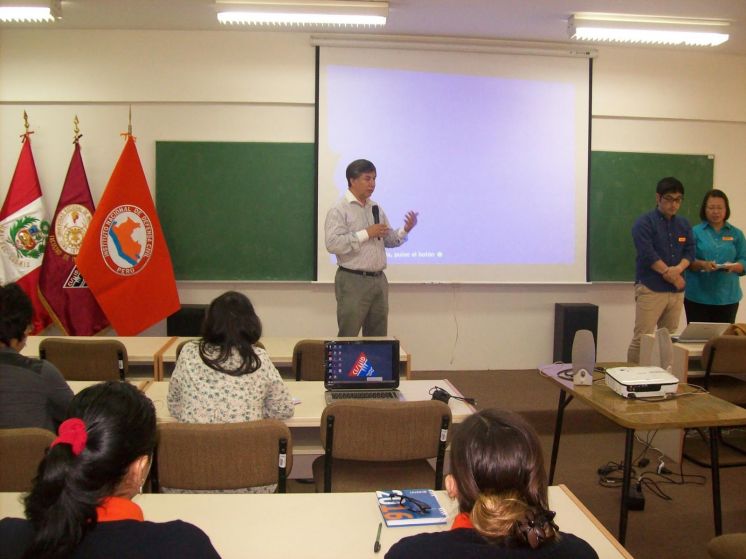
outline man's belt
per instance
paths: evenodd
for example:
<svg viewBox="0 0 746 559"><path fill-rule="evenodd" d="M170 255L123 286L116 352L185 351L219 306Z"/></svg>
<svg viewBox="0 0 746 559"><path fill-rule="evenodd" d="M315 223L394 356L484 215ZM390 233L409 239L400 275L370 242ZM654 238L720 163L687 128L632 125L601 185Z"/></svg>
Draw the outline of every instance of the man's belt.
<svg viewBox="0 0 746 559"><path fill-rule="evenodd" d="M372 277L377 277L382 275L383 271L369 271L357 270L345 268L340 266L339 270L346 272L363 276Z"/></svg>

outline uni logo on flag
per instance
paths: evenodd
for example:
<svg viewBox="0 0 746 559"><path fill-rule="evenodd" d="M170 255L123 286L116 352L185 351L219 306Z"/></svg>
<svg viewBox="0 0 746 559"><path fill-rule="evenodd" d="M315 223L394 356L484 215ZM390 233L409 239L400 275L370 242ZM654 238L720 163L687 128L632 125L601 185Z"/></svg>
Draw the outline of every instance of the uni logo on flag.
<svg viewBox="0 0 746 559"><path fill-rule="evenodd" d="M375 376L375 371L373 367L368 360L364 352L361 352L355 362L353 366L347 374L348 377L368 377Z"/></svg>

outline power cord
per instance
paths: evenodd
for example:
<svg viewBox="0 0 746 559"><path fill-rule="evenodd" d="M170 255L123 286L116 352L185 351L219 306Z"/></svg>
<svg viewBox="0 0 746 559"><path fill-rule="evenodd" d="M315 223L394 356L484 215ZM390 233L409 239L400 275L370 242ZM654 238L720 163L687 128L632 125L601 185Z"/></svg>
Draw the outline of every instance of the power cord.
<svg viewBox="0 0 746 559"><path fill-rule="evenodd" d="M447 404L450 399L455 399L475 406L478 404L474 398L463 397L450 394L447 390L437 386L433 386L429 391L430 396L431 394L431 399L441 401Z"/></svg>

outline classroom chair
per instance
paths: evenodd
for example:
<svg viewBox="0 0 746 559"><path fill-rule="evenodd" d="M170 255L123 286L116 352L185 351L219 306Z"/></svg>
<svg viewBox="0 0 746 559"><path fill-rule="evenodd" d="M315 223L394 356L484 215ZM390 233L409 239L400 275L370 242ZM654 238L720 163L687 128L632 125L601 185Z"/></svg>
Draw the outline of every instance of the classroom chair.
<svg viewBox="0 0 746 559"><path fill-rule="evenodd" d="M51 362L59 369L66 380L79 381L90 381L125 380L129 369L127 349L123 343L115 339L99 340L85 340L53 337L42 340L39 347L39 357Z"/></svg>
<svg viewBox="0 0 746 559"><path fill-rule="evenodd" d="M292 468L292 441L289 429L281 420L265 419L256 421L224 424L161 423L157 426L159 438L152 470L151 483L154 492L159 492L160 488L191 490L222 490L239 489L276 484L278 493L284 493L286 489L286 479Z"/></svg>
<svg viewBox="0 0 746 559"><path fill-rule="evenodd" d="M29 492L39 464L44 457L47 449L55 438L55 434L47 430L39 428L15 428L11 429L0 429L0 481L0 492Z"/></svg>
<svg viewBox="0 0 746 559"><path fill-rule="evenodd" d="M292 369L295 374L296 381L306 380L307 381L323 381L325 375L324 364L325 342L322 340L304 339L298 341L294 347L292 361Z"/></svg>
<svg viewBox="0 0 746 559"><path fill-rule="evenodd" d="M336 401L326 407L321 417L321 439L325 454L313 461L313 476L317 492L348 492L406 488L429 488L442 489L443 467L448 430L451 422L451 411L447 404L436 400L407 402L370 400L366 401ZM435 469L427 460L435 458Z"/></svg>
<svg viewBox="0 0 746 559"><path fill-rule="evenodd" d="M738 374L746 374L746 336L730 335L722 335L714 338L706 343L703 349L702 360L705 367L705 374L701 383L697 379L693 382L701 385L713 395L740 406L746 406L746 381L731 375Z"/></svg>
<svg viewBox="0 0 746 559"><path fill-rule="evenodd" d="M707 342L703 349L702 359L705 369L704 377L700 378L690 379L690 383L701 386L715 396L739 406L746 407L746 381L733 375L746 374L746 336L732 335L720 335ZM709 467L709 448L700 441L687 437L685 441L684 456L700 466ZM746 450L728 440L728 435L722 434L719 442L741 454L746 454ZM742 466L746 465L746 461L723 461L722 467ZM699 431L704 442L708 442L705 432Z"/></svg>

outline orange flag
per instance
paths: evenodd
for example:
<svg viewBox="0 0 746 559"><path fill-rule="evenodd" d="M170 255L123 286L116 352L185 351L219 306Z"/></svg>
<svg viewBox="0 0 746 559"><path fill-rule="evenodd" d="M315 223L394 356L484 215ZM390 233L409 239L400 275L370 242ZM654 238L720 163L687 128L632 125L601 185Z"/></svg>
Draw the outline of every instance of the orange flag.
<svg viewBox="0 0 746 559"><path fill-rule="evenodd" d="M119 335L135 335L177 311L180 306L171 259L136 148L134 138L127 134L126 143L90 224L77 258L77 265L112 326Z"/></svg>
<svg viewBox="0 0 746 559"><path fill-rule="evenodd" d="M40 185L31 148L30 134L24 134L22 150L5 200L0 213L0 284L5 285L15 281L30 298L34 310L33 318L32 333L36 334L45 328L51 321L39 298L38 291L39 275L49 229L49 224L43 204Z"/></svg>

